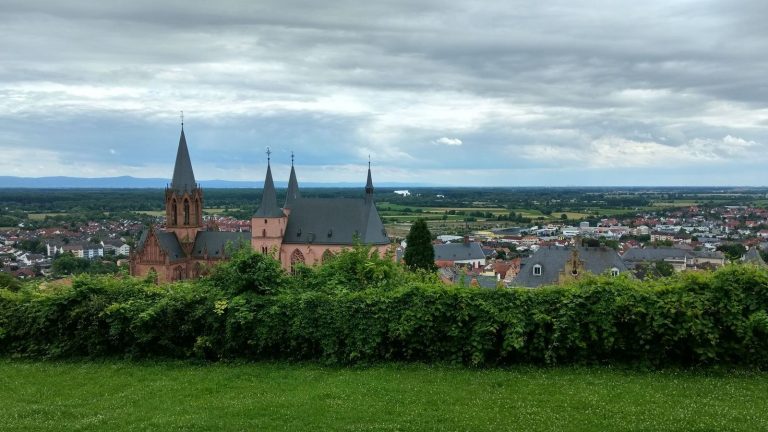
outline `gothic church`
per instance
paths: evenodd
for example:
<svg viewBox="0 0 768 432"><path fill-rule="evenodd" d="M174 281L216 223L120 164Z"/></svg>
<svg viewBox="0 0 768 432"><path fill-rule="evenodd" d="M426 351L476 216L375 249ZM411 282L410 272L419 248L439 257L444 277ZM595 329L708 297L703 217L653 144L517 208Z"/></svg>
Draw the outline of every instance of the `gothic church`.
<svg viewBox="0 0 768 432"><path fill-rule="evenodd" d="M369 165L364 197L358 199L342 198L302 198L292 162L286 198L283 207L277 205L277 196L272 176L269 157L261 204L251 220L251 232L221 232L207 229L203 221L204 190L196 183L182 124L172 181L165 191L166 224L164 230L151 226L143 233L131 258L131 275L142 277L154 272L160 283L200 277L217 263L227 259L228 245L250 244L255 252L274 254L286 271L291 271L297 264L314 265L342 249L351 247L355 241L370 245L382 255L390 248L390 242L374 203L371 171Z"/></svg>

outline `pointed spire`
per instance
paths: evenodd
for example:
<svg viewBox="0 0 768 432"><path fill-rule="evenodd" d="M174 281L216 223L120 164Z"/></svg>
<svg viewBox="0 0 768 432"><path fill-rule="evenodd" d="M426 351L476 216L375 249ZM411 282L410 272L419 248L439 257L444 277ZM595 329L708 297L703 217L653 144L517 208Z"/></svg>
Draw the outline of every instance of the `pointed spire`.
<svg viewBox="0 0 768 432"><path fill-rule="evenodd" d="M370 155L369 156L368 169L367 180L366 184L365 191L367 197L372 197L374 189L372 181Z"/></svg>
<svg viewBox="0 0 768 432"><path fill-rule="evenodd" d="M271 151L267 147L268 166L262 194L262 201L260 206L254 216L267 218L272 217L283 217L284 214L277 204L276 192L271 171L270 160Z"/></svg>
<svg viewBox="0 0 768 432"><path fill-rule="evenodd" d="M295 172L294 165L294 155L292 151L291 156L291 169L288 186L287 190L285 203L283 207L285 209L290 209L295 201L297 199L301 197Z"/></svg>
<svg viewBox="0 0 768 432"><path fill-rule="evenodd" d="M171 183L171 188L179 192L190 191L197 187L192 167L188 149L183 128L183 120L173 175Z"/></svg>

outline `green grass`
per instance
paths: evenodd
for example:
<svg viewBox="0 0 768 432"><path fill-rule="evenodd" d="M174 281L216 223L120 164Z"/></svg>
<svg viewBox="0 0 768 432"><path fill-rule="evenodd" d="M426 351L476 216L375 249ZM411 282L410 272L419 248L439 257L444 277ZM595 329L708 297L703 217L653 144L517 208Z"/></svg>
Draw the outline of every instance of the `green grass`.
<svg viewBox="0 0 768 432"><path fill-rule="evenodd" d="M361 368L333 368L310 364L261 363L237 364L199 364L179 362L37 362L0 360L0 423L2 431L31 430L165 430L251 430L256 431L397 430L546 431L553 430L586 431L609 430L697 431L768 430L768 374L758 372L644 372L599 368L526 368L480 370L424 365L384 365Z"/></svg>

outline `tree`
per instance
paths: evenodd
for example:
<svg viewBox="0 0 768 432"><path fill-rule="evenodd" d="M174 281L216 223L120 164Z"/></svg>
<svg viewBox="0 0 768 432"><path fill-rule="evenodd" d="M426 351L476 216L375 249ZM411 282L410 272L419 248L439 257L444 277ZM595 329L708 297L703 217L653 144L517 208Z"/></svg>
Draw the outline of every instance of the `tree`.
<svg viewBox="0 0 768 432"><path fill-rule="evenodd" d="M412 270L419 269L434 271L436 268L434 261L434 249L431 241L432 237L426 222L423 218L415 221L411 228L406 240L407 246L404 255L405 264Z"/></svg>
<svg viewBox="0 0 768 432"><path fill-rule="evenodd" d="M8 289L12 291L17 291L20 289L21 285L20 281L12 275L8 273L4 272L0 272L0 288Z"/></svg>
<svg viewBox="0 0 768 432"><path fill-rule="evenodd" d="M560 219L566 221L564 220L568 220L568 215L564 213L562 215L561 213Z"/></svg>
<svg viewBox="0 0 768 432"><path fill-rule="evenodd" d="M654 268L657 273L661 276L666 277L674 275L674 268L672 264L666 261L661 260L654 262Z"/></svg>
<svg viewBox="0 0 768 432"><path fill-rule="evenodd" d="M738 260L745 254L747 250L745 246L741 244L737 243L732 243L730 244L722 244L717 247L717 250L723 252L729 260L734 261Z"/></svg>

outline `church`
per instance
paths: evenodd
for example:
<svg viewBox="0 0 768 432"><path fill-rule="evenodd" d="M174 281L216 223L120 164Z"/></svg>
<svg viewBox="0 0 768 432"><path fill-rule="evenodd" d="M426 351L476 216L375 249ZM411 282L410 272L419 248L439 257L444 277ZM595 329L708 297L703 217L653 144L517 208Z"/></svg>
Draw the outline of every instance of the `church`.
<svg viewBox="0 0 768 432"><path fill-rule="evenodd" d="M251 232L222 232L207 228L203 220L204 196L202 187L196 182L182 124L172 181L165 191L166 226L162 229L151 226L144 231L131 258L130 268L132 276L145 277L152 273L156 274L158 283L196 278L207 273L211 267L226 259L231 246L250 245L254 251L275 256L286 271L292 272L297 264L314 265L357 242L372 246L380 255L389 250L391 244L373 200L373 185L369 163L366 186L362 198L303 198L301 194L292 160L286 198L281 208L278 203L268 155L266 176L260 206L251 218Z"/></svg>

